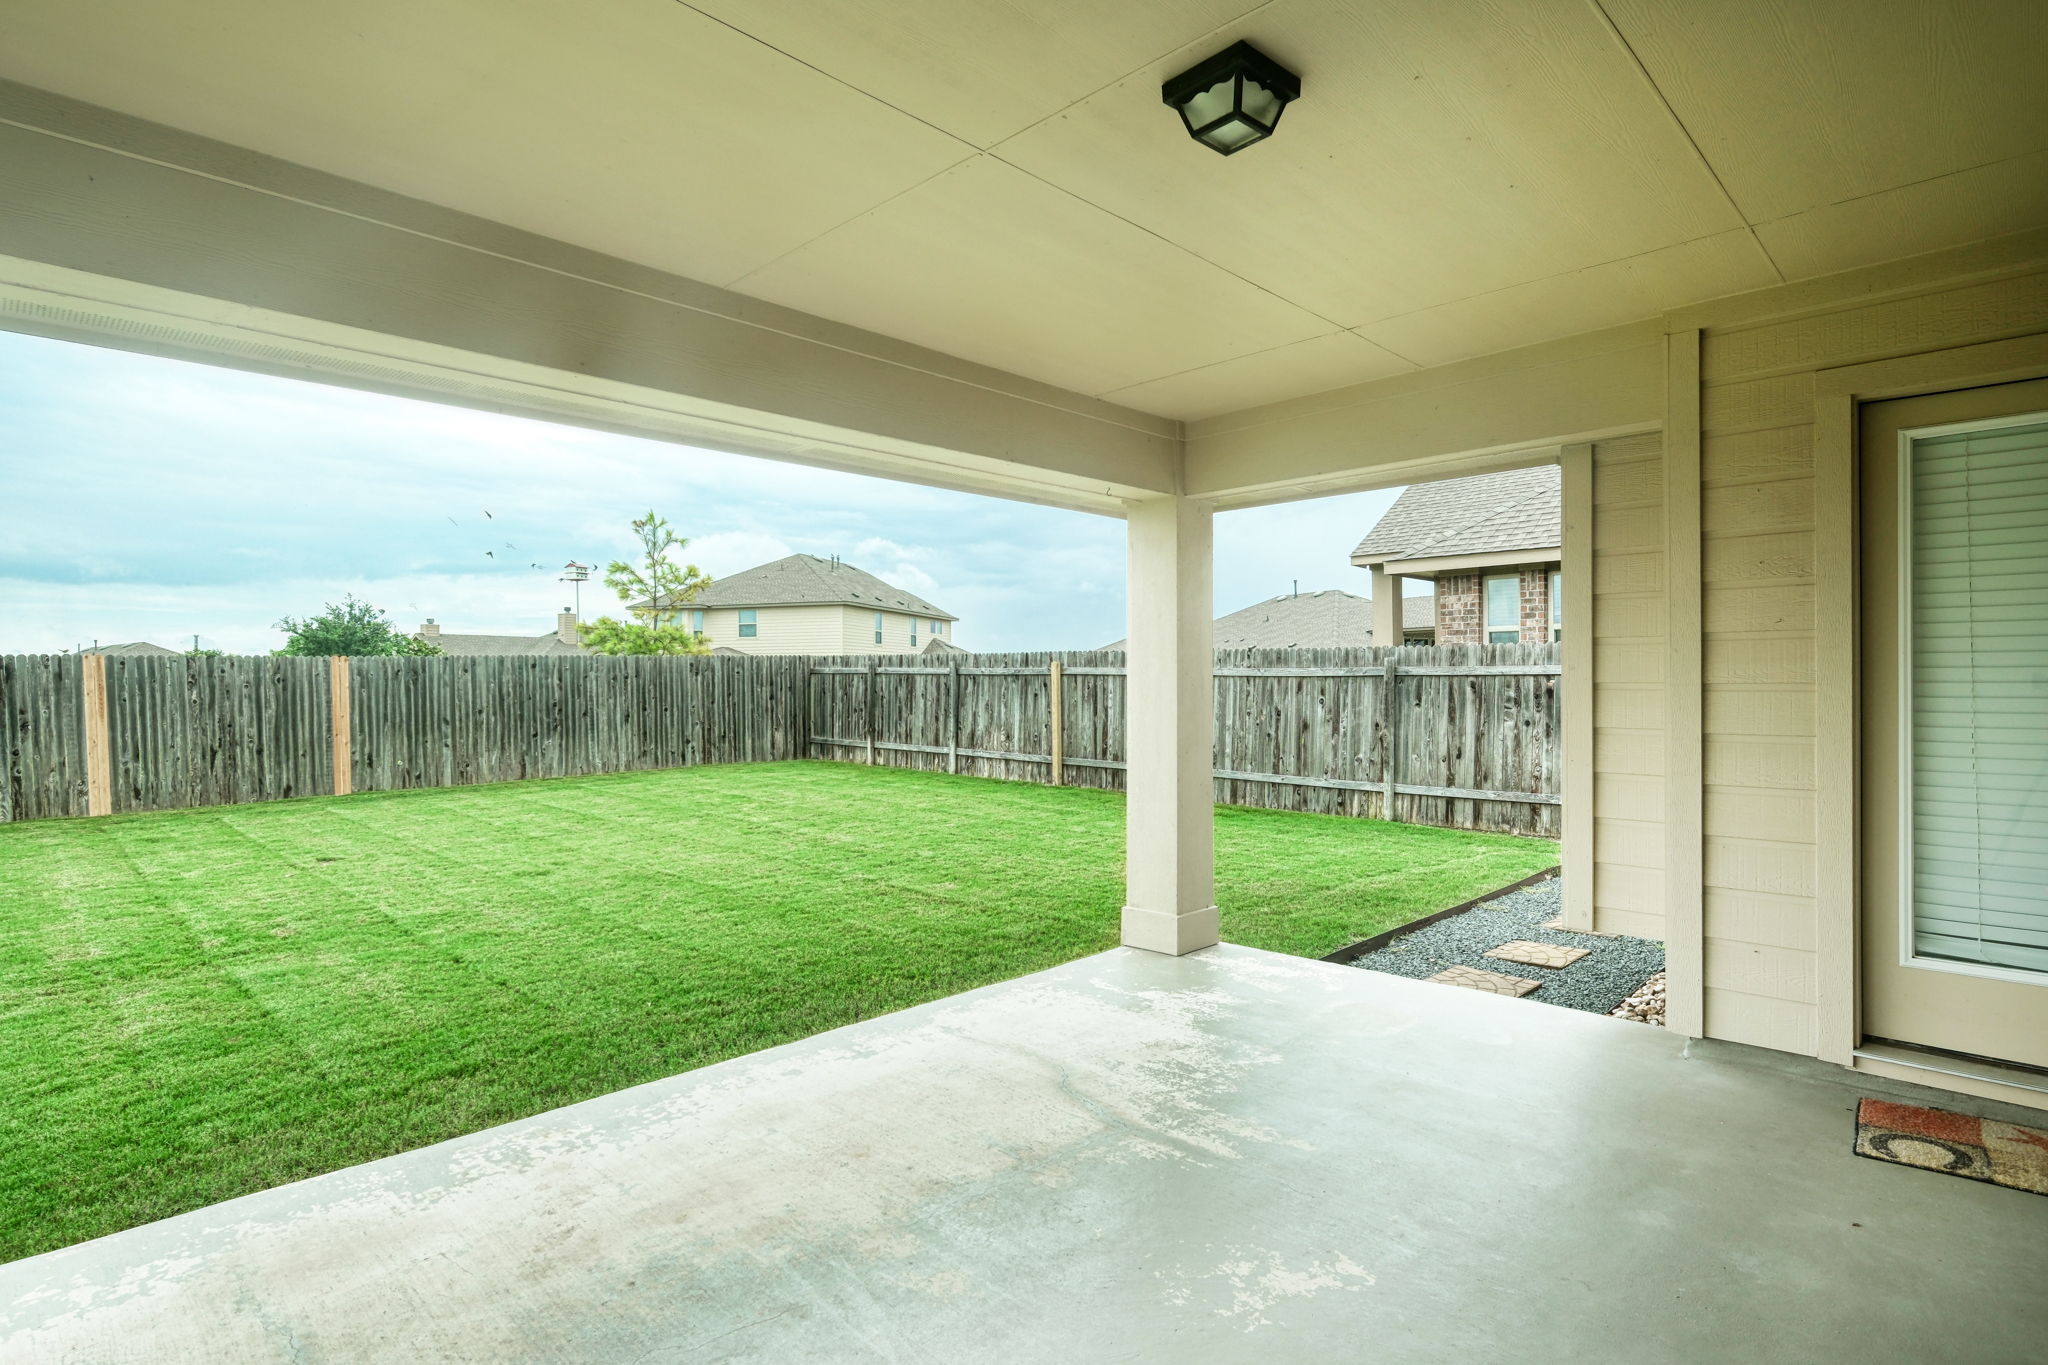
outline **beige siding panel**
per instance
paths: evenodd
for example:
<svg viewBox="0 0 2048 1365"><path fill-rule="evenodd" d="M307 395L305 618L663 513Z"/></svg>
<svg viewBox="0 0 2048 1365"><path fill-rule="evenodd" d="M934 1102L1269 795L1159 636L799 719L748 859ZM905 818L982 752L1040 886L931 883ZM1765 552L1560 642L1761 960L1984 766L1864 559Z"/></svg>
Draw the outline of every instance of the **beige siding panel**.
<svg viewBox="0 0 2048 1365"><path fill-rule="evenodd" d="M1599 861L1616 866L1625 866L1657 870L1664 866L1661 822L1637 819L1596 819L1595 832Z"/></svg>
<svg viewBox="0 0 2048 1365"><path fill-rule="evenodd" d="M1707 969L1717 988L1783 1001L1811 1005L1817 1001L1815 953L1808 951L1710 938L1706 947Z"/></svg>
<svg viewBox="0 0 2048 1365"><path fill-rule="evenodd" d="M1815 571L1815 542L1810 530L1737 536L1710 536L1703 544L1702 580L1711 587L1728 584L1813 578Z"/></svg>
<svg viewBox="0 0 2048 1365"><path fill-rule="evenodd" d="M1648 594L1614 595L1599 599L1594 622L1594 635L1600 639L1653 639L1661 637L1663 616L1661 600Z"/></svg>
<svg viewBox="0 0 2048 1365"><path fill-rule="evenodd" d="M1810 685L1814 677L1814 645L1810 638L1749 639L1737 637L1715 637L1706 639L1703 650L1703 676L1708 687L1732 683L1793 683Z"/></svg>
<svg viewBox="0 0 2048 1365"><path fill-rule="evenodd" d="M1705 892L1705 925L1710 941L1755 944L1811 952L1816 944L1815 920L1816 906L1813 899L1710 887Z"/></svg>
<svg viewBox="0 0 2048 1365"><path fill-rule="evenodd" d="M1824 314L1707 335L1702 348L1703 379L1717 383L1862 362L2048 330L2048 274L2032 274L1917 295Z"/></svg>
<svg viewBox="0 0 2048 1365"><path fill-rule="evenodd" d="M1750 632L1811 634L1814 628L1815 589L1810 583L1761 586L1716 585L1705 593L1703 608L1703 628L1712 635Z"/></svg>
<svg viewBox="0 0 2048 1365"><path fill-rule="evenodd" d="M1812 691L1807 688L1771 688L1757 684L1753 686L1723 686L1706 698L1706 734L1761 739L1812 739Z"/></svg>
<svg viewBox="0 0 2048 1365"><path fill-rule="evenodd" d="M1809 843L1777 842L1709 835L1704 846L1704 884L1729 890L1760 892L1778 896L1811 897L1814 893L1815 847Z"/></svg>
<svg viewBox="0 0 2048 1365"><path fill-rule="evenodd" d="M1705 438L1702 447L1702 484L1709 487L1748 481L1766 481L1789 477L1811 476L1813 472L1813 428L1807 424Z"/></svg>
<svg viewBox="0 0 2048 1365"><path fill-rule="evenodd" d="M1812 1056L1819 1038L1814 1005L1746 993L1710 984L1706 991L1706 1030L1709 1037Z"/></svg>
<svg viewBox="0 0 2048 1365"><path fill-rule="evenodd" d="M1606 930L1661 938L1665 903L1661 775L1665 765L1665 637L1663 527L1663 434L1650 433L1593 445L1593 675L1594 864L1592 896L1595 926Z"/></svg>
<svg viewBox="0 0 2048 1365"><path fill-rule="evenodd" d="M1810 477L1758 483L1748 483L1707 489L1702 492L1702 534L1707 537L1756 534L1761 532L1810 531L1814 524L1814 484Z"/></svg>
<svg viewBox="0 0 2048 1365"><path fill-rule="evenodd" d="M1594 759L1596 774L1659 775L1664 769L1662 731L1627 731L1601 730L1596 732Z"/></svg>
<svg viewBox="0 0 2048 1365"><path fill-rule="evenodd" d="M1595 905L1594 931L1605 934L1622 934L1655 940L1661 938L1664 922L1662 914L1614 906Z"/></svg>
<svg viewBox="0 0 2048 1365"><path fill-rule="evenodd" d="M1815 698L1810 688L1757 685L1727 685L1712 690L1705 699L1704 726L1708 735L1723 736L1811 738L1815 732Z"/></svg>
<svg viewBox="0 0 2048 1365"><path fill-rule="evenodd" d="M1602 685L1595 688L1594 703L1594 724L1600 728L1658 731L1665 721L1661 689L1632 685Z"/></svg>
<svg viewBox="0 0 2048 1365"><path fill-rule="evenodd" d="M1663 558L1659 551L1635 553L1596 552L1594 559L1594 582L1596 594L1648 593L1661 596L1663 589Z"/></svg>
<svg viewBox="0 0 2048 1365"><path fill-rule="evenodd" d="M1598 776L1594 809L1595 818L1647 820L1660 819L1663 808L1663 787L1659 776L1601 772Z"/></svg>
<svg viewBox="0 0 2048 1365"><path fill-rule="evenodd" d="M1811 373L1702 389L1702 430L1708 436L1810 423L1813 419L1813 379Z"/></svg>
<svg viewBox="0 0 2048 1365"><path fill-rule="evenodd" d="M1705 795L1706 826L1718 836L1804 842L1813 836L1816 816L1815 794L1810 791L1788 791L1709 785Z"/></svg>
<svg viewBox="0 0 2048 1365"><path fill-rule="evenodd" d="M1608 553L1631 550L1660 549L1662 540L1661 515L1658 504L1639 505L1604 511L1596 518L1594 538L1596 553Z"/></svg>
<svg viewBox="0 0 2048 1365"><path fill-rule="evenodd" d="M1663 470L1660 458L1603 461L1595 488L1594 504L1596 508L1605 509L1661 504L1663 484Z"/></svg>
<svg viewBox="0 0 2048 1365"><path fill-rule="evenodd" d="M1819 953L1853 937L1852 927L1820 918L1853 914L1840 851L1816 841L1844 836L1824 819L1817 774L1825 767L1817 735L1838 733L1816 695L1819 641L1836 620L1823 614L1831 584L1818 580L1820 524L1838 526L1854 514L1847 479L1815 479L1815 374L1820 370L2039 333L2048 327L2048 268L2038 261L2004 264L1998 277L1980 274L1940 289L1901 276L1861 293L1846 284L1772 317L1727 312L1701 336L1701 535L1704 639L1700 661L1705 799L1702 813L1707 1034L1808 1055L1820 1049L1820 1020L1851 1018L1850 970ZM1629 819L1619 788L1599 807L1604 821ZM1830 1023L1832 1051L1843 1049L1845 1028ZM1605 710L1596 695L1596 714L1626 714L1622 700ZM1618 569L1595 561L1612 583Z"/></svg>
<svg viewBox="0 0 2048 1365"><path fill-rule="evenodd" d="M1810 791L1814 786L1815 760L1812 740L1770 739L1709 734L1705 741L1705 780L1713 786Z"/></svg>
<svg viewBox="0 0 2048 1365"><path fill-rule="evenodd" d="M1648 915L1660 912L1663 895L1663 874L1658 870L1604 862L1596 858L1594 899L1596 907L1611 907Z"/></svg>
<svg viewBox="0 0 2048 1365"><path fill-rule="evenodd" d="M1663 653L1661 645L1656 643L1597 644L1595 651L1595 676L1605 683L1634 683L1657 684L1663 681ZM1596 619L1599 611L1598 601L1596 596Z"/></svg>

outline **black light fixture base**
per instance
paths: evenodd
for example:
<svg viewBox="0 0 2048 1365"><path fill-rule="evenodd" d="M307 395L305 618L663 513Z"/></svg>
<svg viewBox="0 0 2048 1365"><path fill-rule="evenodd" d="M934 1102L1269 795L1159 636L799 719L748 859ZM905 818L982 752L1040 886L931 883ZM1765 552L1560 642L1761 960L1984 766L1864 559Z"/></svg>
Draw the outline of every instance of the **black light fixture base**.
<svg viewBox="0 0 2048 1365"><path fill-rule="evenodd" d="M1178 111L1191 137L1221 154L1230 155L1272 135L1286 105L1300 96L1299 78L1247 42L1240 41L1164 82L1161 100Z"/></svg>

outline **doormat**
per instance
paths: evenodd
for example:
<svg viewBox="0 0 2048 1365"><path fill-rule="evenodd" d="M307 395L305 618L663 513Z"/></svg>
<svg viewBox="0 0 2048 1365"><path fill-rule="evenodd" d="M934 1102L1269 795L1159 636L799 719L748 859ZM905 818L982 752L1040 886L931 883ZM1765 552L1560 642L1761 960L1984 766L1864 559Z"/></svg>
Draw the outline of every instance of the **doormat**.
<svg viewBox="0 0 2048 1365"><path fill-rule="evenodd" d="M2048 1130L1975 1117L1943 1110L1866 1098L1859 1102L1854 1150L1856 1155L2048 1195Z"/></svg>

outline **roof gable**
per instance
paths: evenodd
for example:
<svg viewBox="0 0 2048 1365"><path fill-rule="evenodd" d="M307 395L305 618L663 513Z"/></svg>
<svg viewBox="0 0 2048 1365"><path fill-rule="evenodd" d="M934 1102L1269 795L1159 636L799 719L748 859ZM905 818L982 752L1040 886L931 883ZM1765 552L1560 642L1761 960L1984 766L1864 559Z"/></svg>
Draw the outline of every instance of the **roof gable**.
<svg viewBox="0 0 2048 1365"><path fill-rule="evenodd" d="M1555 464L1409 486L1354 550L1353 561L1439 557L1555 547L1561 543L1560 471Z"/></svg>
<svg viewBox="0 0 2048 1365"><path fill-rule="evenodd" d="M897 611L951 621L959 619L918 596L896 587L852 565L799 553L717 580L688 606L726 608L795 605L841 605Z"/></svg>

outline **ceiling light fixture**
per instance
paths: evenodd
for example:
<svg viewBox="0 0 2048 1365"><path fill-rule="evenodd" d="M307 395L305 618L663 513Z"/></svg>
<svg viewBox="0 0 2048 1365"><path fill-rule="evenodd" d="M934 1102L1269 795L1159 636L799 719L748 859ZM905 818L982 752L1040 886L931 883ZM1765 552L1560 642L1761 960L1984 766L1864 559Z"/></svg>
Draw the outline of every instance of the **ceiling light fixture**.
<svg viewBox="0 0 2048 1365"><path fill-rule="evenodd" d="M1272 135L1286 105L1300 95L1300 79L1245 41L1238 42L1164 83L1162 101L1178 111L1191 137L1221 154L1228 155Z"/></svg>

